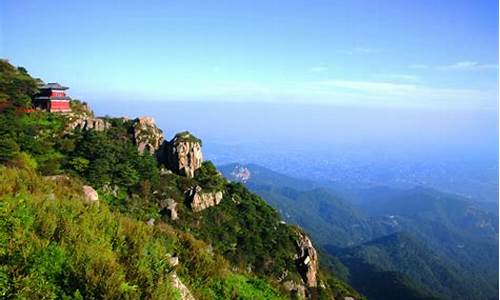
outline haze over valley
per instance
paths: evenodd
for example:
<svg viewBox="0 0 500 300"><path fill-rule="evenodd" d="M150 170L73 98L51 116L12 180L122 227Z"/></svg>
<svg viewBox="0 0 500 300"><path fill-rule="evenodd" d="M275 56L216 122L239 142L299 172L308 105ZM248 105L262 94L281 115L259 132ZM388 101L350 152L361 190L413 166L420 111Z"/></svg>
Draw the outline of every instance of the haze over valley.
<svg viewBox="0 0 500 300"><path fill-rule="evenodd" d="M495 128L499 118L493 110L428 109L388 108L368 108L318 104L303 104L211 102L128 102L124 105L111 104L103 100L95 100L95 110L102 115L116 113L126 116L136 113L153 116L162 127L170 129L165 134L169 136L190 124L192 132L205 138L206 157L219 165L236 162L243 163L255 163L292 176L327 183L333 183L347 186L370 187L381 185L404 188L425 186L455 193L480 201L498 202L498 132Z"/></svg>

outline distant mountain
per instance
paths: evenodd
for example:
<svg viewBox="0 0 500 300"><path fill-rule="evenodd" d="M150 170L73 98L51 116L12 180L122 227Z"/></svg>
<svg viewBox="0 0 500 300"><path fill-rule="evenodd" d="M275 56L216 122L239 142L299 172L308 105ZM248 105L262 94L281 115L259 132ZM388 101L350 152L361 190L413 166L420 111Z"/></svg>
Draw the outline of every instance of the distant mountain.
<svg viewBox="0 0 500 300"><path fill-rule="evenodd" d="M419 291L417 299L420 299L423 295L440 298L463 299L488 299L488 292L471 284L468 277L463 275L464 270L454 262L447 258L438 255L420 239L408 233L396 233L353 247L335 251L335 255L349 268L353 284L371 299L388 299L389 295L385 294L379 295L364 287L373 279L375 274L386 273L399 273L398 278L410 278L415 290Z"/></svg>
<svg viewBox="0 0 500 300"><path fill-rule="evenodd" d="M310 233L317 242L342 247L361 243L394 231L391 226L376 222L370 217L349 203L335 196L325 188L315 183L283 175L257 165L242 166L234 164L219 167L219 169L226 177L233 180L242 181L242 174L246 174L243 180L249 188L267 201L280 212L285 220L292 223L300 224Z"/></svg>
<svg viewBox="0 0 500 300"><path fill-rule="evenodd" d="M400 296L405 295L404 299L425 299L436 297L451 299L495 299L498 292L498 215L493 207L458 196L424 188L402 190L380 187L365 189L330 187L324 184L289 177L256 165L241 166L233 164L221 167L222 172L230 179L241 181L239 175L243 170L245 174L244 182L247 186L277 208L287 221L299 224L308 230L327 255L322 258L330 261L331 267L348 279L352 285L372 298L389 299L385 293L377 294L383 286L397 289ZM383 278L390 280L381 284ZM377 284L372 283L377 278Z"/></svg>
<svg viewBox="0 0 500 300"><path fill-rule="evenodd" d="M396 190L384 192L384 197L377 196L365 197L366 201L358 206L361 210L373 217L393 224L397 230L403 230L413 232L422 237L425 241L436 253L458 263L461 271L469 277L474 279L474 286L480 286L482 290L497 294L498 288L498 213L484 209L482 204L469 201L461 197L424 188L416 188L410 190L402 191ZM374 195L373 191L368 194Z"/></svg>

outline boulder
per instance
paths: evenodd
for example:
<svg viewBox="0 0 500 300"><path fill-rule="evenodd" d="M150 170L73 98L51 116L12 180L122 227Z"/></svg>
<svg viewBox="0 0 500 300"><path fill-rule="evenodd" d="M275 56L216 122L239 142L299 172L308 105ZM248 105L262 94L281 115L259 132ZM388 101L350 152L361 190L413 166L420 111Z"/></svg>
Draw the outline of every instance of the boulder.
<svg viewBox="0 0 500 300"><path fill-rule="evenodd" d="M163 143L159 158L160 162L164 163L167 168L171 170L176 174L192 178L194 175L196 170L201 167L203 161L203 157L201 149L201 141L188 132L178 133L170 142Z"/></svg>
<svg viewBox="0 0 500 300"><path fill-rule="evenodd" d="M237 165L239 166L235 166L235 167L231 173L232 177L233 175L235 179L241 182L246 183L251 177L251 173L249 169L247 167L241 166Z"/></svg>
<svg viewBox="0 0 500 300"><path fill-rule="evenodd" d="M97 191L92 187L87 185L84 185L82 188L84 197L86 201L91 202L91 203L98 202L99 200Z"/></svg>
<svg viewBox="0 0 500 300"><path fill-rule="evenodd" d="M170 215L171 220L177 220L178 218L177 206L177 202L175 200L171 199L167 199L167 206L166 208Z"/></svg>
<svg viewBox="0 0 500 300"><path fill-rule="evenodd" d="M67 131L71 131L76 129L87 130L103 131L110 128L111 124L104 119L100 118L95 118L90 116L84 115L76 115L70 117L70 121L67 126Z"/></svg>
<svg viewBox="0 0 500 300"><path fill-rule="evenodd" d="M150 154L154 154L160 147L164 141L164 137L162 131L157 126L153 118L144 116L138 118L133 121L132 125L134 142L137 146L138 150L141 154L147 150Z"/></svg>
<svg viewBox="0 0 500 300"><path fill-rule="evenodd" d="M295 294L296 298L301 299L305 299L306 297L306 287L303 285L290 280L283 283L283 287L289 292L293 294Z"/></svg>
<svg viewBox="0 0 500 300"><path fill-rule="evenodd" d="M202 188L199 185L189 190L188 195L191 205L190 203L191 208L194 212L198 212L210 207L218 205L221 201L223 197L223 193L220 191L207 192L203 192Z"/></svg>
<svg viewBox="0 0 500 300"><path fill-rule="evenodd" d="M317 287L318 261L318 257L316 249L314 248L310 239L308 236L301 232L298 232L297 245L298 250L297 261L298 270L302 277L307 287Z"/></svg>
<svg viewBox="0 0 500 300"><path fill-rule="evenodd" d="M177 220L178 218L177 203L174 199L168 198L170 199L161 200L160 203L160 209L161 209L160 213L163 215L167 215L169 216L171 220Z"/></svg>
<svg viewBox="0 0 500 300"><path fill-rule="evenodd" d="M195 300L188 288L186 287L178 277L177 274L173 273L171 277L172 286L179 291L180 297L181 300Z"/></svg>
<svg viewBox="0 0 500 300"><path fill-rule="evenodd" d="M167 254L169 265L169 266L173 268L174 267L176 267L179 263L179 257L175 255Z"/></svg>

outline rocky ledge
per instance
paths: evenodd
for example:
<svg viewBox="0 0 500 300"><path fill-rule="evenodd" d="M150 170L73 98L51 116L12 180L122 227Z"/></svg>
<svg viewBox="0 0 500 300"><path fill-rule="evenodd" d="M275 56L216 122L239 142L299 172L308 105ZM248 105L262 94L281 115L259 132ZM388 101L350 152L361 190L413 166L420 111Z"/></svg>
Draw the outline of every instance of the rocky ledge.
<svg viewBox="0 0 500 300"><path fill-rule="evenodd" d="M194 212L198 212L210 207L218 205L221 201L223 197L223 193L221 191L211 192L203 192L201 186L197 186L188 191L187 197L191 204L191 208Z"/></svg>
<svg viewBox="0 0 500 300"><path fill-rule="evenodd" d="M132 132L134 140L139 152L142 154L144 151L148 151L150 154L154 154L160 147L164 141L164 137L162 131L157 127L155 122L152 117L139 117L132 121Z"/></svg>
<svg viewBox="0 0 500 300"><path fill-rule="evenodd" d="M164 142L160 151L160 161L164 163L167 168L180 175L192 178L196 170L201 167L203 161L203 157L201 149L201 141L187 131L176 134L174 138L169 142Z"/></svg>
<svg viewBox="0 0 500 300"><path fill-rule="evenodd" d="M304 282L307 287L317 287L318 261L318 255L316 250L313 246L311 241L309 237L302 232L298 232L297 246L298 250L297 264L299 272L303 278Z"/></svg>

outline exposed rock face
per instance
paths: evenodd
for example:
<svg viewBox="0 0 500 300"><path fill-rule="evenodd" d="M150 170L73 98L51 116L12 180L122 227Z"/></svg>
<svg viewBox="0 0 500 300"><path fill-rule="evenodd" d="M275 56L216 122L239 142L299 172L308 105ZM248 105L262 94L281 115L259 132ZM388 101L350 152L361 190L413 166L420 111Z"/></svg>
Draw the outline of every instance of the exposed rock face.
<svg viewBox="0 0 500 300"><path fill-rule="evenodd" d="M174 268L179 265L179 257L176 255L172 255L168 253L166 256L168 258L168 262L170 267Z"/></svg>
<svg viewBox="0 0 500 300"><path fill-rule="evenodd" d="M74 129L88 130L103 131L110 128L111 125L105 120L101 118L96 118L88 116L84 115L86 116L77 116L76 118L72 118L70 122L67 127L68 130L76 130Z"/></svg>
<svg viewBox="0 0 500 300"><path fill-rule="evenodd" d="M317 252L308 236L298 231L298 237L297 241L298 253L297 263L299 272L301 275L305 283L309 287L317 287L318 259Z"/></svg>
<svg viewBox="0 0 500 300"><path fill-rule="evenodd" d="M82 188L84 197L87 201L92 203L97 202L98 202L98 194L96 190L90 186L86 185L85 184Z"/></svg>
<svg viewBox="0 0 500 300"><path fill-rule="evenodd" d="M222 191L212 192L203 192L201 187L197 186L188 192L188 197L191 202L191 208L194 212L198 212L210 207L218 205L221 201L223 197Z"/></svg>
<svg viewBox="0 0 500 300"><path fill-rule="evenodd" d="M173 199L165 199L167 200L162 200L160 203L160 208L161 208L163 212L167 213L171 219L172 220L177 220L178 218L177 206L177 202Z"/></svg>
<svg viewBox="0 0 500 300"><path fill-rule="evenodd" d="M203 156L201 150L201 141L188 132L183 132L177 134L171 141L163 144L162 158L159 159L166 164L167 168L178 174L192 178L196 170L201 167L203 160Z"/></svg>
<svg viewBox="0 0 500 300"><path fill-rule="evenodd" d="M171 276L172 284L172 286L179 291L181 300L195 300L195 299L192 295L189 290L181 281L175 273Z"/></svg>
<svg viewBox="0 0 500 300"><path fill-rule="evenodd" d="M287 281L283 283L283 287L288 291L292 293L296 294L297 298L301 299L305 299L306 297L306 289L304 285L295 283L294 281Z"/></svg>
<svg viewBox="0 0 500 300"><path fill-rule="evenodd" d="M141 154L146 150L150 153L153 154L158 150L164 141L164 137L162 131L157 127L153 118L151 117L139 117L133 121L133 133L134 141L137 146L138 150Z"/></svg>
<svg viewBox="0 0 500 300"><path fill-rule="evenodd" d="M236 166L232 172L231 174L239 181L245 183L251 178L251 174L250 170L246 167L242 166Z"/></svg>

